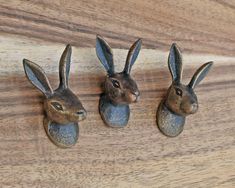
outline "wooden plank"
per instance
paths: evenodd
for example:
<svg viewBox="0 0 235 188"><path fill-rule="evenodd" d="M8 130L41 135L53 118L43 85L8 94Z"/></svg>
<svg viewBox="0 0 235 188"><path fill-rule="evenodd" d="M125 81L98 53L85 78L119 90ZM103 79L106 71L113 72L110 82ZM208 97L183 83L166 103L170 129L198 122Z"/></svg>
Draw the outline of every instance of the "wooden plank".
<svg viewBox="0 0 235 188"><path fill-rule="evenodd" d="M2 47L1 52L0 113L0 150L0 181L2 186L19 185L25 187L146 187L233 187L235 172L234 164L235 154L234 120L235 105L235 85L234 76L235 68L234 64L235 58L222 56L200 55L189 55L184 52L184 80L188 81L198 66L207 61L214 60L215 65L209 75L196 90L199 99L200 109L198 113L192 116L188 117L184 132L178 138L167 138L160 133L156 125L156 109L170 82L170 76L167 66L167 52L152 50L142 50L139 58L133 68L133 76L136 80L141 91L141 100L136 104L131 105L131 118L128 126L123 129L114 129L106 127L103 123L98 112L98 104L99 96L102 91L100 86L104 78L105 72L95 55L95 50L88 48L73 48L73 58L70 83L71 87L80 98L88 112L88 118L80 124L80 136L79 141L75 147L65 150L57 148L48 139L43 128L43 110L42 105L43 97L28 81L25 77L21 60L26 57L41 65L47 72L54 88L58 83L58 61L64 45L40 42L18 37L13 39L11 35L5 35L0 37ZM115 64L120 71L123 66L127 50L115 49Z"/></svg>
<svg viewBox="0 0 235 188"><path fill-rule="evenodd" d="M0 146L0 187L70 187L168 187L180 187L230 188L235 187L235 85L235 2L227 0L170 1L138 0L118 1L114 0L68 1L32 1L14 0L12 1L1 1L0 6ZM54 89L58 83L58 60L67 43L71 43L73 48L70 84L73 91L78 95L88 112L87 119L80 123L80 136L79 141L73 148L64 150L53 145L47 137L42 125L44 114L42 105L43 97L28 81L25 77L21 59L27 58L35 62L45 69ZM141 98L138 103L131 105L131 116L128 126L123 129L113 129L104 125L98 113L98 102L105 73L104 69L98 60L95 53L95 38L97 33L104 35L114 49L115 63L117 70L122 70L129 46L139 37L143 38L143 48L132 72L141 92ZM185 129L181 135L175 138L168 138L161 134L156 125L156 110L171 81L167 65L168 51L172 42L177 42L182 49L184 62L184 81L188 82L195 70L205 62L213 60L216 64L205 79L196 90L200 107L197 113L187 118Z"/></svg>

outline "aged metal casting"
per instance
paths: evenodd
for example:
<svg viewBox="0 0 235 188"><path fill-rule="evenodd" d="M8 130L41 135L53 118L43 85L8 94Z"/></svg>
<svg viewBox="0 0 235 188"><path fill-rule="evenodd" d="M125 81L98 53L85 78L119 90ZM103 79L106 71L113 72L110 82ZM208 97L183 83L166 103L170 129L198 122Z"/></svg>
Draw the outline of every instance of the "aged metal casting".
<svg viewBox="0 0 235 188"><path fill-rule="evenodd" d="M70 67L72 49L68 44L62 55L60 60L59 71L60 83L58 88L54 92L45 73L41 67L34 63L26 59L23 60L23 64L26 75L30 82L43 93L45 97L44 104L44 108L46 113L46 117L44 119L44 127L48 136L55 145L65 148L73 146L77 141L79 132L78 121L83 121L86 117L86 111L77 97L69 88L68 83Z"/></svg>
<svg viewBox="0 0 235 188"><path fill-rule="evenodd" d="M199 83L205 77L212 66L213 62L209 62L204 64L196 71L188 85L184 85L181 83L182 67L182 59L180 51L176 44L173 44L171 47L168 59L168 64L172 77L172 83L168 90L165 98L160 104L158 108L157 115L157 123L159 128L163 134L170 137L174 137L180 134L183 130L184 125L186 116L192 114L196 113L198 109L198 103L196 94L194 93L194 89Z"/></svg>
<svg viewBox="0 0 235 188"><path fill-rule="evenodd" d="M96 45L96 52L98 57L100 61L103 65L107 72L107 76L104 83L104 88L105 92L101 96L99 105L99 109L101 116L103 120L108 126L115 127L123 127L127 125L129 118L130 113L129 104L135 102L137 102L140 94L136 82L132 79L130 75L131 69L136 60L141 48L141 39L137 40L131 47L127 56L125 67L123 71L119 73L116 73L114 68L113 55L111 47L108 44L101 36L97 36Z"/></svg>

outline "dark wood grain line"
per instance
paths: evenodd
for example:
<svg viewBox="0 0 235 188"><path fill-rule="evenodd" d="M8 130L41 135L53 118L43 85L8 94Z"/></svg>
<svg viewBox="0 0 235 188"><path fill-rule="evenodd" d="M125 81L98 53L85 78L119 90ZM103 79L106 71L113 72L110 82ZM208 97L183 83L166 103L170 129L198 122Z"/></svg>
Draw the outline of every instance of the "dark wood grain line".
<svg viewBox="0 0 235 188"><path fill-rule="evenodd" d="M31 12L21 11L19 14L13 13L19 10L1 6L8 10L4 13L1 9L0 15L21 20L24 20L41 24L44 24L50 27L55 28L60 28L64 29L68 32L71 31L81 33L90 34L92 39L93 38L98 34L102 34L103 35L108 39L113 39L118 40L125 41L125 48L129 48L130 44L138 38L140 38L132 35L128 35L124 34L116 33L113 31L108 31L94 26L91 28L84 25L79 24L70 22L65 22L61 20L54 18L49 18L42 15L35 14L29 13ZM58 39L54 39L54 35L55 35L62 38L63 33L50 33L50 31L47 31L43 29L37 29L37 31L33 28L25 26L24 25L24 30L30 31L34 33L38 33L37 38L40 39L45 39L52 42L66 42L66 41L62 39L63 40L58 41ZM163 42L158 42L156 46L152 40L145 39L144 47L150 48L163 46L167 47L166 44L162 43ZM71 42L74 46L81 46L81 44L75 41L79 39L78 38L73 36L73 34L69 36L69 34L67 33L66 34L67 39L69 37ZM9 31L1 30L8 33L25 35L24 34L24 32L17 32L17 30L14 32L13 30ZM6 26L11 28L15 28L15 26L10 23L5 23L5 24L1 26ZM88 47L93 46L95 44L91 44L89 40L87 40ZM21 14L21 12L29 14L28 16ZM114 47L119 47L123 48L123 46L118 46L114 44ZM30 36L32 37L35 35L33 34ZM142 28L135 28L138 29L144 29ZM85 43L82 45L86 46ZM46 36L43 35L46 34Z"/></svg>

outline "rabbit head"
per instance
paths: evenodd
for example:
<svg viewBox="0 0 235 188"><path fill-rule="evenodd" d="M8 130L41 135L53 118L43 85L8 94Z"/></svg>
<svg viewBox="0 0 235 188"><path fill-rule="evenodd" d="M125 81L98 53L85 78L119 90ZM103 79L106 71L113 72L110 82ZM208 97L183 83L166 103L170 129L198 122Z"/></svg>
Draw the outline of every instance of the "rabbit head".
<svg viewBox="0 0 235 188"><path fill-rule="evenodd" d="M196 71L188 85L185 85L181 83L182 71L182 60L181 53L179 49L175 43L171 47L168 59L168 64L172 77L172 84L168 90L167 96L166 99L166 106L173 112L180 115L185 116L190 114L194 114L198 109L198 102L197 97L194 91L194 89L199 83L207 74L213 63L214 62L209 62L204 64Z"/></svg>
<svg viewBox="0 0 235 188"><path fill-rule="evenodd" d="M77 122L86 119L86 111L77 97L68 87L68 83L70 67L71 57L72 50L70 45L67 46L62 55L60 60L59 71L60 83L58 88L54 92L45 73L41 67L34 63L26 59L23 60L23 64L26 76L31 83L43 93L46 99L44 101L44 107L48 117L52 121L58 123L65 124L71 122Z"/></svg>
<svg viewBox="0 0 235 188"><path fill-rule="evenodd" d="M97 36L96 45L96 52L99 59L103 65L107 72L107 76L104 85L105 93L108 98L115 104L129 104L138 101L140 94L136 83L132 78L130 74L131 70L131 69L137 58L141 48L141 39L137 40L131 47L128 53L125 66L123 71L119 73L116 73L114 68L113 57L112 49L111 48L108 44L101 36Z"/></svg>

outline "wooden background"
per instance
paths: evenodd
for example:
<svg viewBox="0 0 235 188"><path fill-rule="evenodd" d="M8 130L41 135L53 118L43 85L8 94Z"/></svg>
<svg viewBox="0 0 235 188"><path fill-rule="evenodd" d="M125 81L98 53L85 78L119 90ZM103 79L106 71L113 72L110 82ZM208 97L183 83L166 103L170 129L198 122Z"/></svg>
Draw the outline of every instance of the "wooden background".
<svg viewBox="0 0 235 188"><path fill-rule="evenodd" d="M180 187L231 188L235 187L235 1L225 0L178 0L164 1L149 0L145 1L139 0L118 1L92 0L88 1L64 0L57 1L40 0L24 1L18 0L6 1L0 0L0 7L0 187L8 188L15 187L66 187L70 188L75 187L154 187ZM43 128L43 110L42 106L43 96L29 83L24 74L22 64L22 59L27 58L37 63L45 69L54 88L58 85L58 62L66 43L72 43L73 49L70 83L72 89L80 98L88 112L88 118L80 124L80 135L79 142L71 149L59 149L50 142ZM143 38L143 49L131 73L136 80L141 91L141 99L139 103L131 105L131 116L128 127L121 129L114 129L106 127L101 120L98 111L98 101L101 90L100 85L104 79L105 73L95 54L95 38L97 33L103 35L110 43L114 50L116 66L118 70L122 69L129 46L139 37ZM168 51L172 42L176 42L182 49L184 61L184 79L187 83L195 70L203 63L211 60L215 61L215 65L209 74L196 90L200 105L199 111L194 115L188 117L184 132L176 138L167 138L160 133L156 125L156 109L170 83L170 75L166 64Z"/></svg>

